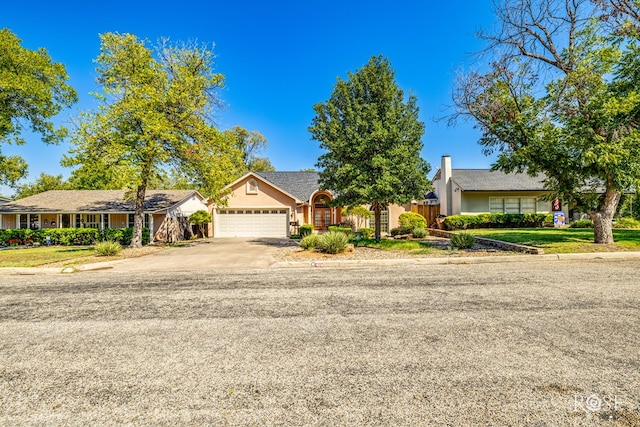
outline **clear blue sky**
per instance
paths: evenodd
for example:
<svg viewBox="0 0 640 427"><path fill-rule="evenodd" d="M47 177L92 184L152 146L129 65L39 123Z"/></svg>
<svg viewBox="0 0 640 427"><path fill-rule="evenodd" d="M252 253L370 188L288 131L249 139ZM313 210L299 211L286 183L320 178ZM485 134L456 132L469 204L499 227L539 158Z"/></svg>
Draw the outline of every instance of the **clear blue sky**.
<svg viewBox="0 0 640 427"><path fill-rule="evenodd" d="M493 159L483 156L477 141L480 134L468 123L449 128L445 120L437 123L434 119L450 114L451 96L456 71L471 61L471 54L482 45L473 35L478 29L492 26L491 0L459 1L412 0L384 1L335 1L238 1L200 0L184 2L119 0L96 2L34 0L30 1L4 1L0 7L0 27L9 28L23 40L23 46L32 49L45 47L55 61L64 63L80 99L79 103L62 113L57 120L67 121L81 110L95 106L90 91L96 91L93 59L99 54L99 33L110 32L131 33L154 42L163 35L174 40L195 40L215 44L217 71L226 75L226 88L219 93L226 107L219 112L217 124L224 129L237 125L262 133L268 140L268 148L264 153L278 170L297 170L314 166L321 151L307 130L314 114L311 106L329 98L336 78L363 66L372 55L382 54L389 57L401 89L416 94L425 128L423 157L431 164L433 174L442 154L451 154L454 167L478 168L489 167ZM27 144L19 147L2 145L3 154L19 153L30 164L28 183L41 173L70 175L58 164L69 145L48 146L41 143L38 135L27 135ZM0 187L0 194L11 195L11 190Z"/></svg>

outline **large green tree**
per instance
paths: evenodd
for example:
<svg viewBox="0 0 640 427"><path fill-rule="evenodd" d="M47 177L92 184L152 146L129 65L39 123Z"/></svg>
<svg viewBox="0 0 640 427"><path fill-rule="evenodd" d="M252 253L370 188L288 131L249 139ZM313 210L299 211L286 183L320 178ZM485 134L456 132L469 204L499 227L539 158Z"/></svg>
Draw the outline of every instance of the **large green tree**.
<svg viewBox="0 0 640 427"><path fill-rule="evenodd" d="M19 199L51 190L65 190L73 188L67 181L65 181L62 175L50 175L42 172L35 182L18 185L16 189L16 193L13 195L14 199Z"/></svg>
<svg viewBox="0 0 640 427"><path fill-rule="evenodd" d="M229 175L241 164L241 152L235 147L233 138L216 129L211 116L219 106L218 89L223 85L223 75L214 72L212 51L208 47L194 44L173 44L163 41L155 49L148 47L146 42L130 34L105 33L101 37L101 51L97 59L97 82L103 87L103 94L96 95L100 103L97 111L87 111L80 116L73 138L75 146L65 160L66 165L87 165L106 170L116 170L135 203L134 233L131 245L135 247L142 244L143 204L149 183L173 168L180 171L208 196L219 200L222 187L235 177Z"/></svg>
<svg viewBox="0 0 640 427"><path fill-rule="evenodd" d="M637 43L618 34L602 19L592 19L597 10L589 0L502 0L496 4L498 23L496 32L481 34L487 40L488 72L471 72L460 78L454 97L459 116L471 117L482 132L480 142L487 152L498 152L498 158L493 167L508 172L544 173L548 178L544 186L579 210L588 212L594 223L594 242L607 244L613 243L612 220L622 193L640 179L640 94L638 82L638 66Z"/></svg>
<svg viewBox="0 0 640 427"><path fill-rule="evenodd" d="M235 126L226 132L230 135L235 138L237 147L241 150L245 171L262 172L270 172L276 170L267 157L259 157L258 154L267 147L267 140L263 135L256 131L248 131L240 126Z"/></svg>
<svg viewBox="0 0 640 427"><path fill-rule="evenodd" d="M72 87L67 84L68 77L64 65L52 61L47 51L43 48L33 51L21 46L21 40L7 28L0 29L0 143L9 143L24 144L25 140L21 137L26 125L32 131L41 135L45 143L56 143L66 136L66 130L62 127L56 127L50 119L63 109L73 104L77 99L76 93ZM17 181L27 175L27 163L19 156L5 156L0 153L0 184L15 185Z"/></svg>
<svg viewBox="0 0 640 427"><path fill-rule="evenodd" d="M405 203L415 198L421 198L430 186L427 175L431 167L419 156L423 146L421 139L424 132L424 125L418 118L418 109L415 96L411 95L405 100L404 92L397 85L394 72L388 59L382 56L373 56L365 66L348 75L346 80L338 78L330 98L325 102L314 105L316 114L309 129L313 139L320 142L320 147L327 151L320 156L316 166L320 169L320 183L322 188L334 191L336 195L335 204L345 206L371 204L374 209L376 239L380 240L380 225L381 209L391 203Z"/></svg>

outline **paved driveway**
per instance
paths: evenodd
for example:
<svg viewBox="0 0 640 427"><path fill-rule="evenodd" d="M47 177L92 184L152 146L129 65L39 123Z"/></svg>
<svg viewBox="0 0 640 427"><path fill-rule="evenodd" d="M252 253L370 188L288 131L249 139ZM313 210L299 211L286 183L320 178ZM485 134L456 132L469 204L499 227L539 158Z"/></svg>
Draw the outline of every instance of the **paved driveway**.
<svg viewBox="0 0 640 427"><path fill-rule="evenodd" d="M246 239L232 238L222 238L198 241L186 246L168 249L140 258L132 258L112 263L114 271L187 271L217 269L238 269L238 270L269 267L274 261L273 253L280 247L292 244L289 239L263 238Z"/></svg>

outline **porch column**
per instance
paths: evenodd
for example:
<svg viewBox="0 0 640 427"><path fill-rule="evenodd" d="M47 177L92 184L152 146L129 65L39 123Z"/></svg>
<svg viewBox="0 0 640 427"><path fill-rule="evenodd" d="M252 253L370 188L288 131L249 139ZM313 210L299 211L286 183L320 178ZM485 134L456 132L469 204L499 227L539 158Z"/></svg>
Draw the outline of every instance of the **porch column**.
<svg viewBox="0 0 640 427"><path fill-rule="evenodd" d="M150 243L152 243L156 240L154 240L154 235L153 231L154 227L154 222L153 214L149 214L149 221L148 226L150 234Z"/></svg>

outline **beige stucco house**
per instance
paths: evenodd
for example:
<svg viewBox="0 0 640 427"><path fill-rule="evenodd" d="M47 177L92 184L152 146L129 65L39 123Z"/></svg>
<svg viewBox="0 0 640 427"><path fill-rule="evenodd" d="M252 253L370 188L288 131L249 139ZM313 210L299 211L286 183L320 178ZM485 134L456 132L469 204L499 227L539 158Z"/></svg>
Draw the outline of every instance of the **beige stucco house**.
<svg viewBox="0 0 640 427"><path fill-rule="evenodd" d="M482 213L505 213L509 214L532 213L552 213L552 202L546 198L552 193L544 188L543 183L545 179L544 175L530 176L526 174L507 173L485 169L453 169L451 165L451 157L447 155L442 157L440 168L432 180L440 206L440 214L445 215L474 215ZM562 205L562 209L568 218L568 207Z"/></svg>
<svg viewBox="0 0 640 427"><path fill-rule="evenodd" d="M125 199L125 191L119 190L52 190L0 205L0 229L20 228L43 229L62 228L124 228L133 226L134 203ZM144 225L152 231L152 241L177 240L175 235L179 223L185 223L184 219L196 211L208 209L207 200L196 190L147 190L144 205Z"/></svg>
<svg viewBox="0 0 640 427"><path fill-rule="evenodd" d="M338 224L343 221L342 208L329 206L329 202L335 198L331 191L320 190L318 172L249 172L225 187L226 197L226 206L211 205L212 222L209 234L215 237L286 237L297 232L299 225L313 224L316 231L326 230L329 225ZM398 227L398 218L401 213L410 210L410 206L391 205L382 213L382 232L388 232L390 228Z"/></svg>

